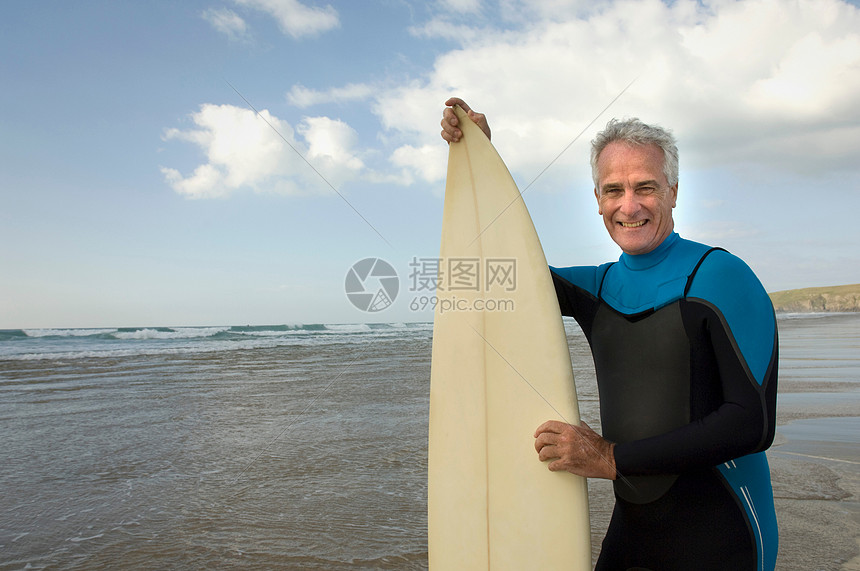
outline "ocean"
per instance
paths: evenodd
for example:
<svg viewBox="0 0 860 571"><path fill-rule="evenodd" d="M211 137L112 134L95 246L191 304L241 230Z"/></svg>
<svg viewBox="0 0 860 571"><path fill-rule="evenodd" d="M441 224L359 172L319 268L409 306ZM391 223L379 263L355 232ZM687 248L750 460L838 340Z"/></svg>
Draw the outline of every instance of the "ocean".
<svg viewBox="0 0 860 571"><path fill-rule="evenodd" d="M426 453L432 323L392 323L387 324L0 330L0 569L220 568L321 570L356 569L426 569ZM782 374L789 380L813 372L825 395L838 385L844 395L860 386L860 315L781 318ZM566 320L583 419L598 424L597 394L586 341L573 321ZM592 500L595 540L599 539L611 506Z"/></svg>

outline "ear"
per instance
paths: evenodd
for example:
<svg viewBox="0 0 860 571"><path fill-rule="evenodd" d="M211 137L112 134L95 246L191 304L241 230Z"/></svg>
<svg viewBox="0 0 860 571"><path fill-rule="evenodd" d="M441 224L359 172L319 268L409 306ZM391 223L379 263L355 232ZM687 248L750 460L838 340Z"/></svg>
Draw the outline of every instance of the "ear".
<svg viewBox="0 0 860 571"><path fill-rule="evenodd" d="M598 214L601 215L603 214L601 204L600 205L599 192L598 190L595 186L594 190L594 194L596 201L597 199L598 207Z"/></svg>
<svg viewBox="0 0 860 571"><path fill-rule="evenodd" d="M677 182L675 185L670 188L670 190L672 194L672 208L676 207L677 198L678 194L678 188L679 186Z"/></svg>

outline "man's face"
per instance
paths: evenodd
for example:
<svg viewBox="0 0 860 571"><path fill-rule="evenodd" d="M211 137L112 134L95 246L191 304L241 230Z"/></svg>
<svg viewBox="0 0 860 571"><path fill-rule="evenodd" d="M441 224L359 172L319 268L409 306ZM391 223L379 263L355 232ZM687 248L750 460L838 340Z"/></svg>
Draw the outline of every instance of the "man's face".
<svg viewBox="0 0 860 571"><path fill-rule="evenodd" d="M629 145L619 142L613 142L606 146L598 158L598 187L595 191L600 213L603 217L605 225L613 241L627 254L636 255L648 253L661 244L673 232L672 210L676 203L678 184L670 187L663 171L663 151L655 145Z"/></svg>

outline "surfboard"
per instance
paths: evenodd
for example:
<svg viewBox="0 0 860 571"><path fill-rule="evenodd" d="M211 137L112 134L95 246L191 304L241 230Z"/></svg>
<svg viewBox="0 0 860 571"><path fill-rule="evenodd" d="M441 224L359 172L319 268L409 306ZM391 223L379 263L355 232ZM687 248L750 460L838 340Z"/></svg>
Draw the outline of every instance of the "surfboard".
<svg viewBox="0 0 860 571"><path fill-rule="evenodd" d="M428 544L430 569L437 571L462 570L591 569L591 552L586 479L566 472L550 472L534 451L534 430L549 419L580 422L568 346L547 262L529 214L506 165L482 131L457 107L463 138L449 147L432 348L428 460Z"/></svg>

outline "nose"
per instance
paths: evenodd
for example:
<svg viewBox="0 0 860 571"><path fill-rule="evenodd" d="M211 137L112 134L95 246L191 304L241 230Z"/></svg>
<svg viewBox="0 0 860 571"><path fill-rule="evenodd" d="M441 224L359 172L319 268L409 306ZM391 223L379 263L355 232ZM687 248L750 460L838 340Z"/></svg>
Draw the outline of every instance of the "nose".
<svg viewBox="0 0 860 571"><path fill-rule="evenodd" d="M636 215L640 209L640 205L638 197L635 192L629 189L626 189L622 198L621 199L621 204L619 210L625 217L632 217Z"/></svg>

